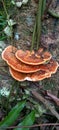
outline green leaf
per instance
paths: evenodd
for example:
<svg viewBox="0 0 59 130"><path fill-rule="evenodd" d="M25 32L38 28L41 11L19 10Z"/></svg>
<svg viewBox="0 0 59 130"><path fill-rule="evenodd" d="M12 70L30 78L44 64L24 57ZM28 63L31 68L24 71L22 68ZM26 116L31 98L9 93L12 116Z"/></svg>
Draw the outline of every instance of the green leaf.
<svg viewBox="0 0 59 130"><path fill-rule="evenodd" d="M0 25L6 25L6 22L0 22Z"/></svg>
<svg viewBox="0 0 59 130"><path fill-rule="evenodd" d="M0 130L6 130L6 128L12 125L18 117L20 113L24 107L26 102L24 101L23 101L19 103L13 108L12 109L9 113L8 116L6 116L4 120L0 122Z"/></svg>
<svg viewBox="0 0 59 130"><path fill-rule="evenodd" d="M6 38L6 36L0 36L0 41L3 40L7 39Z"/></svg>
<svg viewBox="0 0 59 130"><path fill-rule="evenodd" d="M13 129L16 130L29 130L31 128L27 127L29 128L19 128L19 126L30 126L34 123L35 119L35 111L33 110L30 114L26 116L22 122L18 124L18 128Z"/></svg>
<svg viewBox="0 0 59 130"><path fill-rule="evenodd" d="M12 35L12 30L10 26L6 26L4 30L4 32L7 36L11 37Z"/></svg>
<svg viewBox="0 0 59 130"><path fill-rule="evenodd" d="M3 19L3 16L0 16L0 19Z"/></svg>

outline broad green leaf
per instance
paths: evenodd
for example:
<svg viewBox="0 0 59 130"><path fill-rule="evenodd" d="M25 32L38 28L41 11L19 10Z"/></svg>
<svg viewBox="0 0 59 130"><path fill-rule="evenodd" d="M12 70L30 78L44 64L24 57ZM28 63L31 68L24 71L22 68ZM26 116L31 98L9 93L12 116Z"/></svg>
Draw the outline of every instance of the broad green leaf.
<svg viewBox="0 0 59 130"><path fill-rule="evenodd" d="M18 128L13 129L16 130L29 130L29 127L27 128L19 128L19 126L31 126L34 122L35 120L35 111L33 110L30 114L26 116L22 122L18 124Z"/></svg>
<svg viewBox="0 0 59 130"><path fill-rule="evenodd" d="M5 25L7 23L5 22L0 22L0 25Z"/></svg>
<svg viewBox="0 0 59 130"><path fill-rule="evenodd" d="M12 35L12 30L10 26L6 26L4 30L4 32L7 36L11 37Z"/></svg>
<svg viewBox="0 0 59 130"><path fill-rule="evenodd" d="M12 125L18 117L21 111L24 107L26 102L24 101L23 101L19 103L14 107L12 109L9 113L8 116L6 116L4 120L0 122L0 130L6 130L6 128Z"/></svg>
<svg viewBox="0 0 59 130"><path fill-rule="evenodd" d="M16 24L17 23L12 20L12 19L8 19L10 20L7 20L9 26L12 26Z"/></svg>
<svg viewBox="0 0 59 130"><path fill-rule="evenodd" d="M26 5L27 4L29 0L23 0L22 3L22 4Z"/></svg>
<svg viewBox="0 0 59 130"><path fill-rule="evenodd" d="M0 41L3 40L7 39L6 38L6 36L0 36Z"/></svg>
<svg viewBox="0 0 59 130"><path fill-rule="evenodd" d="M0 16L0 20L4 18L3 16Z"/></svg>

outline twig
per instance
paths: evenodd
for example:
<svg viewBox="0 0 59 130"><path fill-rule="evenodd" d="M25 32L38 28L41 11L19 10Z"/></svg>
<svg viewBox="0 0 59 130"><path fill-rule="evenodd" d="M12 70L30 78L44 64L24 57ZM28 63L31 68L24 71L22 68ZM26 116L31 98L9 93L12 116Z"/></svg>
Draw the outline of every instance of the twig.
<svg viewBox="0 0 59 130"><path fill-rule="evenodd" d="M47 126L59 126L59 123L46 123L44 124L37 124L29 126L15 126L7 127L7 129L20 128L32 128L42 126L40 127Z"/></svg>
<svg viewBox="0 0 59 130"><path fill-rule="evenodd" d="M32 94L45 105L46 108L50 110L53 115L59 120L59 115L55 110L53 106L51 106L49 102L40 95L42 94L39 94L35 91L31 91Z"/></svg>
<svg viewBox="0 0 59 130"><path fill-rule="evenodd" d="M49 97L55 102L58 107L59 105L59 98L58 98L52 94L51 94L47 91L46 90L46 95Z"/></svg>
<svg viewBox="0 0 59 130"><path fill-rule="evenodd" d="M7 65L0 65L0 67L7 67Z"/></svg>

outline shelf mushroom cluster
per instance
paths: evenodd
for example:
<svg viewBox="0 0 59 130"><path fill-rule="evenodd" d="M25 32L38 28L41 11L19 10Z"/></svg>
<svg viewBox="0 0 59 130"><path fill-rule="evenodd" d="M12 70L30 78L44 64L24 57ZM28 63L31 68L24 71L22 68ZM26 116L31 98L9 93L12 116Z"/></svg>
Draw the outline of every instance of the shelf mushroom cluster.
<svg viewBox="0 0 59 130"><path fill-rule="evenodd" d="M36 52L32 51L31 53L29 50L24 51L20 49L21 50L17 50L17 48L14 48L16 47L9 45L11 46L6 47L2 53L2 59L6 61L9 66L9 69L10 73L14 79L18 80L19 81L26 81L24 80L33 81L39 81L44 79L47 78L51 77L51 73L52 74L56 73L58 67L58 63L53 59L52 58L52 54L51 56L50 52L46 51L45 52L43 48L41 48Z"/></svg>

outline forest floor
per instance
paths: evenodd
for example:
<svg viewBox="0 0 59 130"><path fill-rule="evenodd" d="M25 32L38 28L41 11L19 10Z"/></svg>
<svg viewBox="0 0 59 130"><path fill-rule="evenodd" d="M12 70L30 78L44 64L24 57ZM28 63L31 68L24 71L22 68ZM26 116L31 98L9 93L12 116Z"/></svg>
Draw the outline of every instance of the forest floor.
<svg viewBox="0 0 59 130"><path fill-rule="evenodd" d="M0 48L2 48L2 52L3 51L5 47L11 44L16 46L18 49L22 48L20 49L26 50L26 49L30 50L31 45L32 41L32 36L35 19L35 16L37 8L37 4L33 1L35 0L31 0L31 2L30 2L25 6L20 7L22 8L17 8L17 11L16 8L13 9L12 18L16 23L16 27L15 25L13 32L14 32L13 36L14 35L13 41L10 41L10 39L8 39L2 42L2 46L0 42ZM46 18L42 21L42 27L41 42L41 46L45 48L49 51L51 52L53 58L59 63L59 19L53 17L47 13L47 14ZM56 96L58 96L59 98L59 67L57 71L57 72L49 78L39 82L33 83L27 81L23 82L20 83L20 86L25 87L25 88L30 87L31 90L37 89L37 91L40 90L40 86L45 90L47 90ZM6 89L8 93L11 86L12 86L12 82L14 82L14 80L11 76L9 72L8 67L4 61L2 59L0 54L0 92L1 94L1 90L5 87L5 91ZM59 7L57 4L56 6L56 1L53 0L53 1L50 8L54 8L52 9L59 13ZM1 114L2 116L3 114L3 112L0 112ZM18 40L17 38L16 34L17 36L18 34ZM1 55L1 51L0 53ZM1 116L0 117L1 119Z"/></svg>

